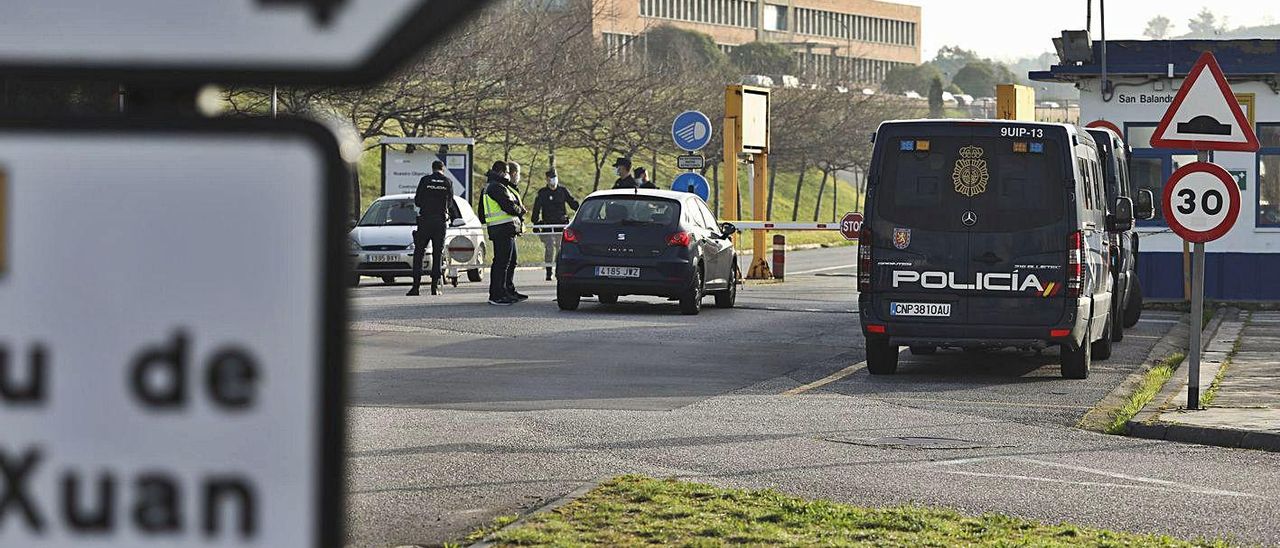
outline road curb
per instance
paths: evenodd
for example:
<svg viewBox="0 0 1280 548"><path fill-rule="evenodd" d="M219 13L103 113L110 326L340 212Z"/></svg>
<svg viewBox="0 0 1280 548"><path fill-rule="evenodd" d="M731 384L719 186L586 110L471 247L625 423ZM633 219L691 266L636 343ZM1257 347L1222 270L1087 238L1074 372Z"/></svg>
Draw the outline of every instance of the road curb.
<svg viewBox="0 0 1280 548"><path fill-rule="evenodd" d="M1077 423L1077 427L1091 431L1102 432L1108 427L1113 419L1111 411L1118 410L1141 384L1148 372L1169 355L1186 349L1189 343L1189 319L1185 316L1155 343L1138 369L1131 373L1117 386L1094 405Z"/></svg>
<svg viewBox="0 0 1280 548"><path fill-rule="evenodd" d="M1227 428L1199 426L1159 421L1159 416L1174 398L1181 394L1186 383L1186 369L1179 367L1179 376L1170 379L1158 395L1127 423L1127 435L1141 438L1233 448L1240 448L1280 452L1280 433L1262 432ZM1213 331L1204 338L1206 347L1215 339L1230 310L1226 308L1219 308L1211 324ZM1242 334L1236 334L1238 339Z"/></svg>
<svg viewBox="0 0 1280 548"><path fill-rule="evenodd" d="M1159 415L1178 394L1182 393L1182 386L1188 371L1179 364L1174 374L1148 403L1126 423L1126 435L1151 439L1165 439L1166 431L1165 424L1157 422ZM1202 350L1214 339L1226 313L1224 308L1218 308L1202 336ZM1189 351L1189 341L1184 341L1175 351ZM1184 318L1184 322L1189 323L1189 316Z"/></svg>
<svg viewBox="0 0 1280 548"><path fill-rule="evenodd" d="M505 530L521 526L532 516L552 511L582 497L587 493L601 484L605 479L601 478L586 482L569 493L531 511L521 516L513 522L492 532L483 539L475 543L468 545L468 548L490 548L497 545L494 537L499 533Z"/></svg>

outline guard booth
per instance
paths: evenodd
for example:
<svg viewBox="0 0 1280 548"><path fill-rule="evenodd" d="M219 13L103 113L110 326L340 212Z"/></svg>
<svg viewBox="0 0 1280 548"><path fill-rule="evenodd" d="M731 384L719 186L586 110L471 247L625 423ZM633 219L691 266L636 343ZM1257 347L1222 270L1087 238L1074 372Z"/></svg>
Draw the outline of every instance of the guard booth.
<svg viewBox="0 0 1280 548"><path fill-rule="evenodd" d="M1197 161L1196 150L1153 149L1149 140L1190 70L1203 51L1213 52L1247 118L1262 143L1258 153L1216 151L1212 160L1228 170L1241 190L1242 203L1239 218L1231 232L1207 248L1204 296L1208 299L1266 301L1280 300L1280 286L1274 273L1280 272L1280 40L1168 40L1160 41L1106 41L1107 90L1102 90L1102 42L1092 42L1092 56L1055 65L1046 71L1030 72L1029 78L1036 81L1073 83L1080 91L1081 124L1110 127L1120 132L1132 152L1130 175L1134 189L1150 189L1156 197L1156 219L1136 223L1140 239L1139 275L1146 298L1180 300L1184 298L1184 255L1182 240L1170 231L1162 216L1160 197L1164 184L1178 167Z"/></svg>
<svg viewBox="0 0 1280 548"><path fill-rule="evenodd" d="M445 166L445 175L453 182L455 194L470 202L472 196L471 183L473 171L472 164L475 140L470 138L400 137L383 137L378 142L381 160L381 195L404 194L414 194L421 178L431 173L432 161L442 161Z"/></svg>

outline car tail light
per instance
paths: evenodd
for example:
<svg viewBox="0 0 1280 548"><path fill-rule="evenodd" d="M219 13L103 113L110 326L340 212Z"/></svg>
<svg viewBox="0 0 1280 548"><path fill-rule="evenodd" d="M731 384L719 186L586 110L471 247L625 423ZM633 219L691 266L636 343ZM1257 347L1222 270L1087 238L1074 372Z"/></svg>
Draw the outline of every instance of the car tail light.
<svg viewBox="0 0 1280 548"><path fill-rule="evenodd" d="M672 233L667 238L667 243L669 246L684 247L688 247L692 241L690 233L682 231L680 232Z"/></svg>
<svg viewBox="0 0 1280 548"><path fill-rule="evenodd" d="M1071 332L1070 329L1050 329L1050 338L1065 338L1069 336Z"/></svg>
<svg viewBox="0 0 1280 548"><path fill-rule="evenodd" d="M879 334L886 334L886 326L879 324L867 324L866 327L866 331L870 333Z"/></svg>
<svg viewBox="0 0 1280 548"><path fill-rule="evenodd" d="M1083 262L1084 256L1084 240L1082 231L1074 231L1068 236L1066 293L1068 297L1078 297L1081 292L1083 282L1084 266Z"/></svg>
<svg viewBox="0 0 1280 548"><path fill-rule="evenodd" d="M579 240L579 236L577 232L570 228L565 228L562 234L562 238L563 242L568 243L577 243Z"/></svg>
<svg viewBox="0 0 1280 548"><path fill-rule="evenodd" d="M869 291L871 286L872 266L872 233L870 229L869 224L864 222L863 227L859 234L858 247L858 268L857 272L858 290L861 292Z"/></svg>

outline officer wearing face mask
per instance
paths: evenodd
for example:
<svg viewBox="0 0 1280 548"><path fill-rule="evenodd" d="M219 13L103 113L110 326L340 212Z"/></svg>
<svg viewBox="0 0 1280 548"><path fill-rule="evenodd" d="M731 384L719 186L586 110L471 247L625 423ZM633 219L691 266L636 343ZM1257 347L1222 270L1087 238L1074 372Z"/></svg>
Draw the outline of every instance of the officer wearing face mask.
<svg viewBox="0 0 1280 548"><path fill-rule="evenodd" d="M618 157L613 165L619 178L615 182L613 189L631 189L638 188L639 184L633 176L631 171L633 166L629 157Z"/></svg>
<svg viewBox="0 0 1280 548"><path fill-rule="evenodd" d="M538 191L532 210L532 220L534 225L560 225L567 224L569 219L567 208L578 209L579 203L571 194L567 188L560 185L556 171L552 168L546 172L546 185ZM535 228L544 246L544 263L554 263L561 241L561 229L543 228ZM552 281L553 267L546 266L546 281Z"/></svg>
<svg viewBox="0 0 1280 548"><path fill-rule="evenodd" d="M644 167L636 167L634 171L634 177L637 181L639 188L650 189L656 189L657 187L650 179L648 173Z"/></svg>

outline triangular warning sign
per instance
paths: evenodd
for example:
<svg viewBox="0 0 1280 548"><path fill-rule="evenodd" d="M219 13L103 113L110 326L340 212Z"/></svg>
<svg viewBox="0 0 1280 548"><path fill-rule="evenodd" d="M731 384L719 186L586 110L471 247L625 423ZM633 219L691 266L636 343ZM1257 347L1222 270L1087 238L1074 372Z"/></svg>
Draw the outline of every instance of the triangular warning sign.
<svg viewBox="0 0 1280 548"><path fill-rule="evenodd" d="M1227 82L1221 69L1211 52L1205 52L1200 57L1187 76L1150 140L1152 147L1199 150L1257 151L1259 147L1258 139Z"/></svg>

